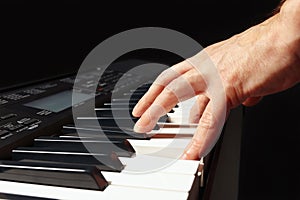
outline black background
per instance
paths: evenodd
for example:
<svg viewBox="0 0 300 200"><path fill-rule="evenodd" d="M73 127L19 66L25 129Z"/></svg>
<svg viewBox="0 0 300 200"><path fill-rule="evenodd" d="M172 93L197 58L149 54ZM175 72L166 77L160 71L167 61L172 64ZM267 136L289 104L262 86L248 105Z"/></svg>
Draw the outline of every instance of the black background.
<svg viewBox="0 0 300 200"><path fill-rule="evenodd" d="M0 76L0 88L51 77L76 71L87 54L97 45L105 39L117 33L133 28L148 26L164 27L179 31L195 39L204 47L215 42L222 40L242 31L266 18L278 4L278 0L218 1L214 0L206 1L199 0L187 1L114 1L81 1L77 0L69 1L25 1L7 0L0 3L0 47L1 51L0 58L1 71ZM143 57L164 60L164 55L144 52Z"/></svg>
<svg viewBox="0 0 300 200"><path fill-rule="evenodd" d="M239 192L239 199L244 200L248 200L252 199L261 200L269 199L276 200L284 199L289 200L300 199L300 168L299 164L300 146L300 119L299 121L300 106L299 102L300 98L300 83L288 90L265 97L260 103L252 107L245 108L241 149L240 175Z"/></svg>

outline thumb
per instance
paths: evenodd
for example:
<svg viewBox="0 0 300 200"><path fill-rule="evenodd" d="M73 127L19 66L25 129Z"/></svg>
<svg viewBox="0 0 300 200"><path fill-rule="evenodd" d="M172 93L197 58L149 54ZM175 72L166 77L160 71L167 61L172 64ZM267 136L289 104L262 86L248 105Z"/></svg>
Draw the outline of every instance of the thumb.
<svg viewBox="0 0 300 200"><path fill-rule="evenodd" d="M260 102L263 97L261 96L257 97L250 97L245 100L242 104L245 106L253 106Z"/></svg>

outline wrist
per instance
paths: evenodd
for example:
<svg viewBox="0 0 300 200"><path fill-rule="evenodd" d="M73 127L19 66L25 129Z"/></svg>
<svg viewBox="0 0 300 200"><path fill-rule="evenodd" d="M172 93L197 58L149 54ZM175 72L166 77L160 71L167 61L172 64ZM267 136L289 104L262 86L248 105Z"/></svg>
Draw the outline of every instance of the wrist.
<svg viewBox="0 0 300 200"><path fill-rule="evenodd" d="M282 6L279 13L278 14L278 20L281 27L281 34L286 38L282 41L285 41L288 49L288 52L291 57L290 67L295 69L298 75L298 81L300 81L300 1L298 0L287 0Z"/></svg>
<svg viewBox="0 0 300 200"><path fill-rule="evenodd" d="M298 48L297 43L296 34L291 34L286 29L285 24L282 24L280 16L277 14L270 18L264 22L226 40L208 47L206 51L217 67L221 77L229 102L229 106L238 105L239 102L243 102L246 98L253 96L262 96L286 89L295 83L299 80L300 71L299 66L299 54L295 57Z"/></svg>
<svg viewBox="0 0 300 200"><path fill-rule="evenodd" d="M277 15L278 21L281 27L282 31L282 33L286 38L285 40L290 44L288 45L294 46L299 48L300 42L300 1L298 0L287 0L282 6L279 13Z"/></svg>

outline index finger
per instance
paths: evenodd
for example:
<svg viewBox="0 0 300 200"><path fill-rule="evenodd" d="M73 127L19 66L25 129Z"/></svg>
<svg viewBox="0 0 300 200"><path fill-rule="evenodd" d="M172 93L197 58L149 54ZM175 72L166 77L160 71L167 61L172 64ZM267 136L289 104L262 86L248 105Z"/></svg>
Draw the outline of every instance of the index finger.
<svg viewBox="0 0 300 200"><path fill-rule="evenodd" d="M149 89L146 93L139 101L132 111L132 115L136 117L140 117L151 105L159 94L163 91L166 86L175 79L186 72L191 69L192 66L187 62L183 61L162 72L157 78Z"/></svg>
<svg viewBox="0 0 300 200"><path fill-rule="evenodd" d="M203 80L199 75L196 70L190 70L181 76L172 81L169 85L166 86L162 92L158 95L154 101L141 116L139 120L135 123L134 130L137 132L147 132L152 130L156 123L159 118L160 117L168 113L177 103L188 99L198 94L205 89L206 86Z"/></svg>

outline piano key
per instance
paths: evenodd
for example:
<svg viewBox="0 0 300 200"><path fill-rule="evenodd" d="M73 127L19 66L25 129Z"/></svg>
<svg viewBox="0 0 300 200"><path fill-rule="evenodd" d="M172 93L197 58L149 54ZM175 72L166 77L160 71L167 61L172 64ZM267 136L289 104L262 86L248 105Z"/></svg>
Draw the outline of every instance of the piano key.
<svg viewBox="0 0 300 200"><path fill-rule="evenodd" d="M182 154L185 148L189 143L190 142L190 138L183 138L169 139L163 138L161 139L156 138L145 141L131 140L129 140L129 141L135 150L137 156L142 155L150 155L158 157L163 157L167 158L178 159Z"/></svg>
<svg viewBox="0 0 300 200"><path fill-rule="evenodd" d="M199 124L195 123L184 123L180 124L182 123L166 122L168 123L162 122L157 122L157 125L161 128L197 128Z"/></svg>
<svg viewBox="0 0 300 200"><path fill-rule="evenodd" d="M126 127L133 128L134 124L137 122L138 118L132 117L97 117L96 118L90 117L79 117L76 119L81 120L87 121L90 120L98 120L98 121L101 126L122 127ZM81 123L86 123L84 122L83 122Z"/></svg>
<svg viewBox="0 0 300 200"><path fill-rule="evenodd" d="M123 170L124 174L126 172L134 172L138 173L140 172L144 172L145 168L144 166L140 166L146 163L151 163L154 170L156 166L160 166L160 168L156 168L156 170L160 172L161 173L169 173L180 174L193 175L198 174L199 176L199 170L198 172L199 165L203 165L203 160L198 161L194 160L182 160L163 157L159 157L148 155L138 155L137 157L131 158L120 157L120 159L125 166ZM163 166L162 163L166 163ZM151 168L149 167L147 166L149 170Z"/></svg>
<svg viewBox="0 0 300 200"><path fill-rule="evenodd" d="M129 142L133 147L136 153L136 155L142 155L147 154L145 155L153 154L158 152L160 153L155 156L161 157L176 158L180 157L184 149L188 144L190 140L190 137L183 137L179 138L172 139L160 138L153 138L149 140L141 140L141 141L134 139L130 139L128 140ZM63 135L59 138L66 139L74 139L78 140L95 139L92 137L93 136L84 138L84 137L65 135ZM124 155L121 156L125 157Z"/></svg>
<svg viewBox="0 0 300 200"><path fill-rule="evenodd" d="M178 128L173 128L172 126L165 128L156 128L153 130L149 132L144 134L142 133L136 133L132 131L129 129L125 128L126 133L119 128L115 127L110 127L107 129L116 129L114 130L109 130L105 129L103 130L99 128L81 127L77 127L70 125L68 126L64 126L68 131L68 133L72 132L71 130L75 131L76 130L80 130L81 132L81 136L87 135L85 136L90 137L91 137L99 135L101 138L101 131L105 132L105 136L110 137L108 138L113 138L112 135L116 134L116 138L118 138L118 135L123 136L122 138L131 139L144 139L154 137L164 137L168 138L178 136L193 136L196 131L197 127L196 125L195 125L191 127L186 126ZM75 134L73 131L73 135ZM158 124L157 127L159 127Z"/></svg>
<svg viewBox="0 0 300 200"><path fill-rule="evenodd" d="M195 176L198 176L198 167L201 161L179 161L176 159L144 155L138 155L134 158L122 158L126 168L119 173L111 172L103 172L104 177L111 182L111 185L116 185L154 189L189 192L194 182ZM185 164L190 171L186 170L183 174L181 171L177 171Z"/></svg>
<svg viewBox="0 0 300 200"><path fill-rule="evenodd" d="M96 138L88 139L65 139L57 137L40 137L35 139L34 140L34 147L47 147L48 149L52 149L58 151L62 151L79 152L86 153L91 151L91 149L93 153L106 153L115 152L118 156L129 157L133 156L135 153L135 151L131 145L127 140L103 140L105 139L100 140ZM87 144L89 146L89 150L85 149Z"/></svg>
<svg viewBox="0 0 300 200"><path fill-rule="evenodd" d="M5 181L0 181L0 192L3 192L18 195L32 196L36 197L45 198L58 199L71 200L94 199L103 199L118 200L126 198L130 198L132 200L138 200L142 199L145 200L162 199L183 200L188 198L188 193L186 192L171 191L165 190L159 190L144 188L139 188L109 185L103 192L88 190L77 189L64 187L47 186L43 185L21 183Z"/></svg>
<svg viewBox="0 0 300 200"><path fill-rule="evenodd" d="M133 102L137 102L140 100L137 98L114 98L110 100L113 102L125 102L123 101L127 102L131 102L129 101Z"/></svg>
<svg viewBox="0 0 300 200"><path fill-rule="evenodd" d="M148 133L148 134L153 135L177 135L175 134L182 135L189 135L193 136L197 129L196 127L187 128L183 127L185 128L179 127L181 128L161 128L158 130L153 130L149 132Z"/></svg>
<svg viewBox="0 0 300 200"><path fill-rule="evenodd" d="M121 140L132 139L145 140L149 140L151 137L151 135L145 134L140 134L136 133L132 134L122 134L114 133L98 134L97 131L88 131L84 130L79 132L81 133L79 134L76 132L69 132L59 137L64 138L76 138L85 139L96 138L100 140Z"/></svg>
<svg viewBox="0 0 300 200"><path fill-rule="evenodd" d="M127 105L120 104L122 105L118 104L110 105L111 104L107 104L100 107L103 108L126 108L131 111L132 111L135 106L135 104L129 104L131 105L125 104Z"/></svg>
<svg viewBox="0 0 300 200"><path fill-rule="evenodd" d="M95 111L96 111L96 115L99 117L110 117L114 116L121 117L133 117L131 113L128 109L124 108L96 108Z"/></svg>
<svg viewBox="0 0 300 200"><path fill-rule="evenodd" d="M13 181L38 184L66 187L86 189L95 190L99 190L103 191L108 185L108 183L102 175L100 170L95 166L87 166L65 165L53 163L42 163L22 162L6 161L2 161L0 164L0 180Z"/></svg>
<svg viewBox="0 0 300 200"><path fill-rule="evenodd" d="M98 117L129 117L133 119L133 120L137 119L139 119L132 116L132 110L124 106L125 107L107 108L103 107L99 108L95 108L96 113ZM164 122L168 120L168 115L165 115L161 117L159 117L161 118L157 121ZM174 113L174 112L173 108L169 113Z"/></svg>
<svg viewBox="0 0 300 200"><path fill-rule="evenodd" d="M148 91L149 87L140 87L140 88L128 90L131 92L140 93L146 93Z"/></svg>
<svg viewBox="0 0 300 200"><path fill-rule="evenodd" d="M16 161L20 161L25 159L43 161L65 163L81 164L82 163L90 165L96 165L100 168L104 170L111 171L121 171L124 167L115 153L108 154L88 153L66 152L57 152L50 150L34 150L37 148L31 147L18 147L12 151L12 160Z"/></svg>
<svg viewBox="0 0 300 200"><path fill-rule="evenodd" d="M126 107L129 106L135 106L136 104L137 103L127 102L112 102L110 103L104 103L104 106L109 106L113 108L115 105L120 106Z"/></svg>
<svg viewBox="0 0 300 200"><path fill-rule="evenodd" d="M49 198L43 198L30 196L18 195L4 193L0 193L0 199L11 200L55 200L57 199Z"/></svg>
<svg viewBox="0 0 300 200"><path fill-rule="evenodd" d="M132 98L139 98L139 99L143 97L145 93L143 92L131 93L133 92L127 92L122 95L126 96L130 96Z"/></svg>
<svg viewBox="0 0 300 200"><path fill-rule="evenodd" d="M63 126L63 130L62 131L65 135L78 136L78 131L80 132L80 136L83 137L90 137L116 139L150 139L149 135L145 133L136 133L132 131L132 129L125 128L121 127L101 127L101 129L98 127L76 127L73 125L69 125L67 126Z"/></svg>
<svg viewBox="0 0 300 200"><path fill-rule="evenodd" d="M84 124L89 125L89 120L93 121L97 120L101 126L118 127L133 128L134 124L138 121L139 118L126 116L125 117L117 116L111 115L113 116L103 117L77 117L77 120L81 120L82 122L80 123ZM160 122L164 122L168 121L168 117L169 116L165 115L161 117L160 117L158 121ZM157 126L155 126L154 129L157 129Z"/></svg>
<svg viewBox="0 0 300 200"><path fill-rule="evenodd" d="M131 187L139 187L152 189L163 190L167 190L185 192L189 192L190 189L195 177L190 175L180 174L172 174L156 172L152 173L141 173L137 175L136 173L125 173L103 172L104 177L108 180L110 180L112 185L124 186ZM184 184L181 183L186 183Z"/></svg>
<svg viewBox="0 0 300 200"><path fill-rule="evenodd" d="M101 126L101 128L97 125L92 124L88 123L83 123L82 126L78 125L77 126L70 124L72 125L63 126L63 131L72 130L84 130L97 131L101 134L105 134L107 132L105 131L118 133L122 134L126 134L131 133L129 134L134 134L133 129L134 128L128 127L110 126ZM158 125L157 127L159 128Z"/></svg>
<svg viewBox="0 0 300 200"><path fill-rule="evenodd" d="M182 114L176 113L176 110L175 113L168 114L169 120L169 122L174 123L184 124L189 123L189 115L185 114Z"/></svg>
<svg viewBox="0 0 300 200"><path fill-rule="evenodd" d="M130 117L134 118L131 111L129 109L125 108L95 108L96 114L99 117ZM168 116L166 115L159 119L160 122L164 122L168 121ZM172 110L169 113L173 113L175 111Z"/></svg>

